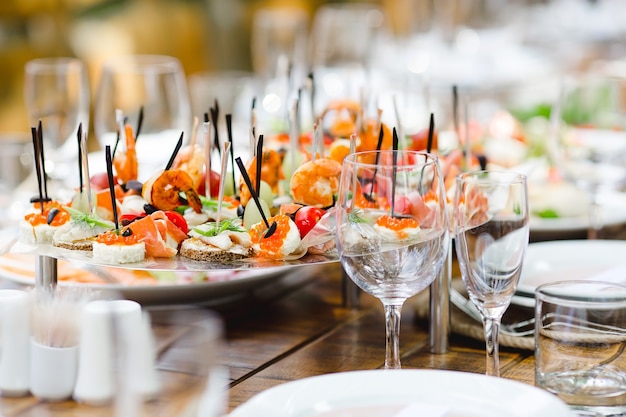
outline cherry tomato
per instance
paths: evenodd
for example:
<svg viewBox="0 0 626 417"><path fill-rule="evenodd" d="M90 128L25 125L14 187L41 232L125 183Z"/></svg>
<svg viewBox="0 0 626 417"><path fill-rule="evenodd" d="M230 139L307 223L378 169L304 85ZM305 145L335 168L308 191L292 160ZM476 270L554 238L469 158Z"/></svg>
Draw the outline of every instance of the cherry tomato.
<svg viewBox="0 0 626 417"><path fill-rule="evenodd" d="M189 230L188 225L183 215L177 212L173 211L164 211L166 217L186 234Z"/></svg>
<svg viewBox="0 0 626 417"><path fill-rule="evenodd" d="M97 191L105 189L109 189L108 176L106 172L101 172L103 173L98 173L91 176L90 182L94 191ZM114 184L117 184L117 177L113 177Z"/></svg>
<svg viewBox="0 0 626 417"><path fill-rule="evenodd" d="M411 142L410 149L419 151L426 150L427 148L429 129L424 129L411 136ZM438 135L436 131L433 134L433 140L431 145L431 149L438 149Z"/></svg>
<svg viewBox="0 0 626 417"><path fill-rule="evenodd" d="M300 233L301 239L310 232L325 213L322 209L312 206L306 206L301 208L296 212L294 221Z"/></svg>
<svg viewBox="0 0 626 417"><path fill-rule="evenodd" d="M219 173L212 170L210 172L210 187L211 187L210 191L211 197L217 197L219 194L219 187L220 177ZM202 180L197 190L198 194L206 196L206 174L204 172Z"/></svg>

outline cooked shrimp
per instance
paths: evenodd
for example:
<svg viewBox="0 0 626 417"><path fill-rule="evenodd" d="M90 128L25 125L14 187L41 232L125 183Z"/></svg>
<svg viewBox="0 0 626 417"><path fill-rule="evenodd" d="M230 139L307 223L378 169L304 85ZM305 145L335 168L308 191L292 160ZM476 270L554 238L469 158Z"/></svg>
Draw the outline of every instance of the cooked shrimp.
<svg viewBox="0 0 626 417"><path fill-rule="evenodd" d="M290 188L291 194L295 202L305 205L311 205L321 207L326 207L331 206L334 202L334 195L338 192L339 178L342 167L338 162L327 158L321 158L314 161L308 161L301 165L294 173L290 181Z"/></svg>
<svg viewBox="0 0 626 417"><path fill-rule="evenodd" d="M203 172L205 165L205 153L203 148L197 144L190 144L180 150L173 163L172 169L179 169L186 172L192 178L194 189L198 189L203 180Z"/></svg>
<svg viewBox="0 0 626 417"><path fill-rule="evenodd" d="M202 203L199 196L193 186L193 180L186 172L179 169L170 169L156 174L145 183L142 192L144 198L148 203L161 210L174 210L182 204L180 193L184 192L188 203L196 213L202 213Z"/></svg>
<svg viewBox="0 0 626 417"><path fill-rule="evenodd" d="M357 102L348 100L338 100L329 104L321 116L324 119L331 114L335 117L329 129L331 135L336 138L347 138L352 134L357 132L359 128L357 125L358 120L361 113L361 107Z"/></svg>
<svg viewBox="0 0 626 417"><path fill-rule="evenodd" d="M280 155L276 150L270 149L264 149L262 157L261 174L261 179L267 183L275 194L277 193L280 180L286 179L285 178L282 167L282 160ZM240 185L240 201L245 206L252 196L247 186L243 180ZM254 157L249 164L247 171L253 186L256 182L257 175L256 170L256 157Z"/></svg>
<svg viewBox="0 0 626 417"><path fill-rule="evenodd" d="M126 148L124 152L117 151L113 159L113 164L117 174L118 179L124 183L127 183L138 178L138 164L135 146L135 137L132 128L129 124L125 124L124 128Z"/></svg>

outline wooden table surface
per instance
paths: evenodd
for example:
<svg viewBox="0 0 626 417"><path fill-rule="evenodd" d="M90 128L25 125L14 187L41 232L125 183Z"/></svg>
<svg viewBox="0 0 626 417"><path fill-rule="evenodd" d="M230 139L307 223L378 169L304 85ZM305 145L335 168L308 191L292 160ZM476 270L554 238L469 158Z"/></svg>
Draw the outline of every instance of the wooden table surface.
<svg viewBox="0 0 626 417"><path fill-rule="evenodd" d="M227 368L229 373L227 413L262 391L280 384L311 376L346 371L380 369L384 364L385 340L384 312L380 301L361 292L359 307L346 307L342 295L342 270L338 263L293 268L275 281L255 289L238 301L210 307L218 312L224 324L224 347L220 360ZM485 372L485 349L482 341L451 334L449 351L444 354L430 354L427 319L416 317L416 303L428 303L428 298L421 295L408 300L403 311L400 340L402 367L406 369L442 369L481 373ZM43 403L34 397L16 398L0 398L0 415L9 417L72 416L107 416L105 409L80 405L72 401L50 404ZM534 385L534 364L532 351L502 347L501 352L501 376ZM155 332L160 353L167 349L167 340L177 329L160 329ZM166 404L161 399L157 408Z"/></svg>

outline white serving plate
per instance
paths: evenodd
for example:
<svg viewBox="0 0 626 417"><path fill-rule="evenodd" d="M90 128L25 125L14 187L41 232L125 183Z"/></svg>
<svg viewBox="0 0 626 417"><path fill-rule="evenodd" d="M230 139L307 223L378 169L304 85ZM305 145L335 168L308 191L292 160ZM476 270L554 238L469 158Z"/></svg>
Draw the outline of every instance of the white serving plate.
<svg viewBox="0 0 626 417"><path fill-rule="evenodd" d="M371 370L336 373L306 378L274 387L258 394L232 412L229 417L404 417L415 416L444 417L572 417L573 415L566 404L552 394L530 385L506 379L465 372L434 370Z"/></svg>
<svg viewBox="0 0 626 417"><path fill-rule="evenodd" d="M626 284L626 241L614 240L563 240L531 243L527 250L517 290L517 295L512 299L513 304L530 307L534 306L534 296L535 290L539 285L564 280L597 280L614 282Z"/></svg>
<svg viewBox="0 0 626 417"><path fill-rule="evenodd" d="M531 217L530 226L531 232L546 233L584 231L590 226L589 217L585 216L550 218ZM626 193L611 192L613 193L604 193L600 195L598 199L601 208L600 223L603 227L619 225L626 223Z"/></svg>

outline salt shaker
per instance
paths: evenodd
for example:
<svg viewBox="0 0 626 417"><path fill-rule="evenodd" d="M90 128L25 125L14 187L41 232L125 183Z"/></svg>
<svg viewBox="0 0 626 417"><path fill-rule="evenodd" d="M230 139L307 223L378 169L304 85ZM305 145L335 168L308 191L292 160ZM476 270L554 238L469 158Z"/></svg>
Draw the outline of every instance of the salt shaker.
<svg viewBox="0 0 626 417"><path fill-rule="evenodd" d="M30 386L30 344L31 330L30 325L31 303L31 297L28 292L20 290L10 290L0 290L0 326L2 334L0 356L0 395L10 397L17 397L29 394Z"/></svg>

